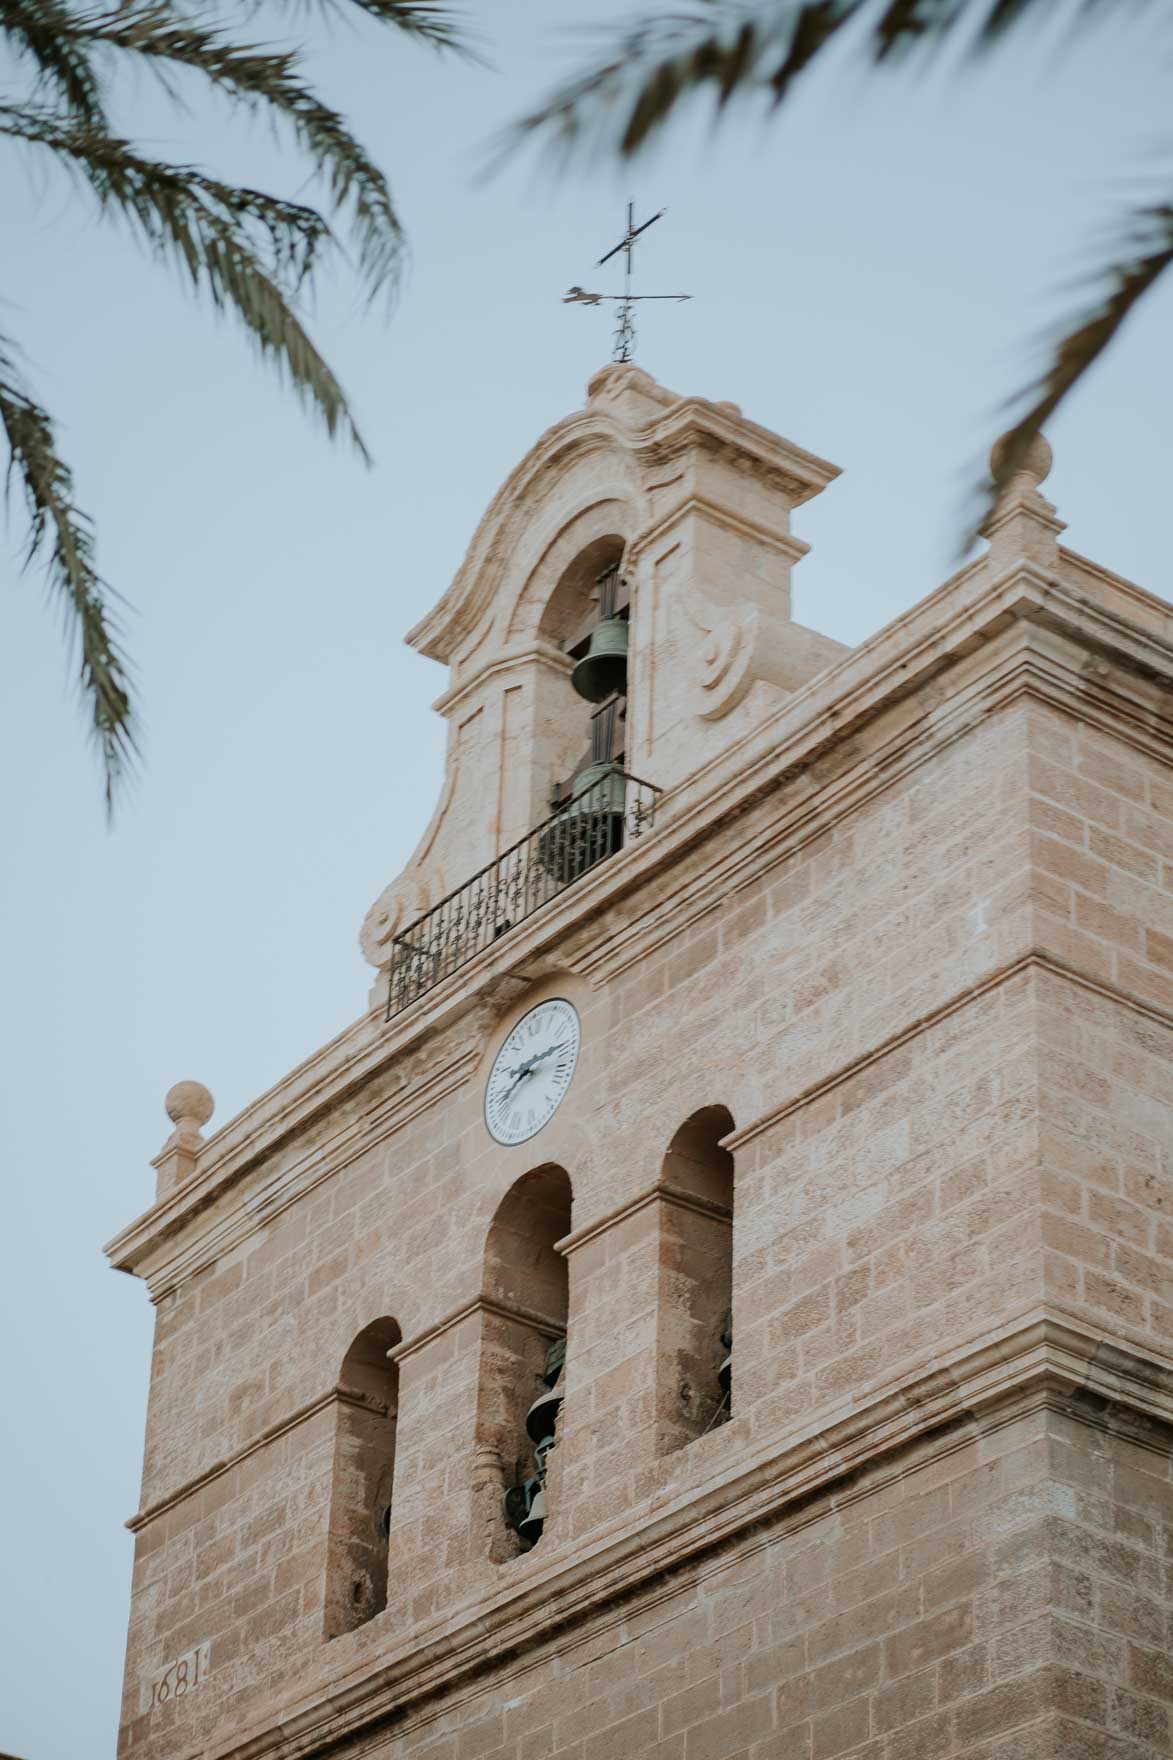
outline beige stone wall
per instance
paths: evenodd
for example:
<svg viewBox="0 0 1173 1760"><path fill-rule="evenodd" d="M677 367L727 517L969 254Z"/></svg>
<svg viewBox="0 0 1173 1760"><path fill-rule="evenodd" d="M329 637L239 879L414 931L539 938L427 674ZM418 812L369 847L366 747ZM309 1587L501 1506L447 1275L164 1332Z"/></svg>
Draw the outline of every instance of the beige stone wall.
<svg viewBox="0 0 1173 1760"><path fill-rule="evenodd" d="M949 1760L1056 1760L1059 1756L1146 1760L1169 1754L1173 1676L1165 1646L1171 1596L1159 1527L1170 1497L1166 1456L1045 1408L992 1424L961 1427L921 1453L809 1506L704 1568L688 1571L641 1604L592 1623L447 1707L436 1706L371 1750L382 1760L540 1760L637 1760L778 1760Z"/></svg>
<svg viewBox="0 0 1173 1760"><path fill-rule="evenodd" d="M1173 936L1173 796L1164 765L1059 713L1012 701L824 826L769 851L770 798L679 865L671 888L620 907L636 923L654 902L660 940L598 988L564 973L517 993L462 1080L379 1142L338 1161L338 1138L393 1105L397 1076L385 1071L249 1175L260 1195L294 1162L335 1164L331 1175L161 1302L142 1504L155 1513L139 1532L122 1750L138 1757L230 1752L234 1731L469 1617L692 1498L711 1498L745 1464L818 1432L963 1348L1000 1335L1044 1306L1157 1355L1169 1352L1173 1183L1166 931ZM616 1602L621 1666L576 1636L561 1662L525 1659L518 1679L459 1707L378 1752L427 1756L754 1755L1054 1754L1065 1715L1114 1734L1113 1760L1166 1753L1157 1564L1136 1562L1136 1608L1121 1605L1125 1565L1169 1491L1167 1453L1098 1488L1106 1444L1088 1427L1065 1452L1030 1436L977 1443L857 1502L849 1483L818 1518L785 1509L786 1536L676 1588L629 1629ZM573 1181L567 1401L550 1484L555 1516L535 1553L500 1564L489 1555L501 1470L485 1384L511 1356L499 1317L477 1306L492 1215L516 1177L545 1161L563 1166ZM673 1203L652 1193L674 1132L699 1106L727 1106L734 1122L734 1409L732 1421L667 1454L655 1390L672 1382L661 1315ZM354 1336L385 1315L403 1334L388 1610L357 1630L323 1643L325 1564L338 1410L332 1391ZM584 1056L565 1106L536 1143L507 1151L488 1143L479 1117L484 1069L518 1011L538 994L569 994L583 1015ZM210 1640L211 1669L196 1694L143 1715L159 1667ZM762 843L758 866L699 913L690 888L702 865Z"/></svg>
<svg viewBox="0 0 1173 1760"><path fill-rule="evenodd" d="M110 1249L159 1301L120 1751L132 1760L309 1760L321 1754L419 1760L774 1760L1170 1760L1173 1574L1173 613L1057 544L1061 521L1040 492L1050 452L1036 447L987 528L989 552L852 655L789 622L790 515L835 472L726 407L678 397L618 367L593 381L586 409L546 434L491 506L452 588L411 639L453 669L442 707L453 727L446 789L414 861L367 917L363 947L382 967L395 931L538 816L550 776L577 747L559 630L602 547L626 541L632 615L631 766L664 789L654 831L581 879L389 1023L375 1009L206 1142L209 1096L191 1083L173 1089L157 1206ZM491 1059L523 1009L554 995L580 1010L583 1052L565 1103L533 1143L505 1150L487 1138L481 1100ZM519 1428L549 1341L566 1332L565 1392L541 1545L521 1556L501 1517L501 1495L526 1455ZM733 1412L712 1425L715 1317L732 1290ZM386 1610L358 1618L381 1593L381 1477L395 1405ZM377 1323L396 1368L350 1357L356 1338ZM722 1150L680 1129L720 1108ZM542 1169L543 1215L522 1220Z"/></svg>
<svg viewBox="0 0 1173 1760"><path fill-rule="evenodd" d="M578 1624L512 1663L419 1710L361 1749L379 1760L638 1760L834 1760L845 1754L860 1760L1056 1760L1088 1756L1156 1760L1170 1753L1173 1692L1167 1634L1173 1599L1161 1529L1169 1508L1168 1432L1135 1441L1105 1429L1099 1415L1043 1403L961 1424L825 1495L779 1514L741 1542ZM194 1698L154 1714L153 1736L184 1752L184 1720L197 1708ZM270 1631L258 1620L249 1636L264 1657L273 1646Z"/></svg>

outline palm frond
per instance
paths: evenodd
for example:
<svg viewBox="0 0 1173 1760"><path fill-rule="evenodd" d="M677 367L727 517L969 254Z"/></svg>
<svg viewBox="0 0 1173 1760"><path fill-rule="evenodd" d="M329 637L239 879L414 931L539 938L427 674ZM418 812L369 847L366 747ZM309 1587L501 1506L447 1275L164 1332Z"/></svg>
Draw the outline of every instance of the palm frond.
<svg viewBox="0 0 1173 1760"><path fill-rule="evenodd" d="M179 13L171 0L127 0L114 10L76 14L67 30L79 46L119 51L146 59L165 79L174 68L195 72L251 109L265 107L290 123L317 171L324 176L335 210L349 209L358 244L358 267L372 296L380 287L393 288L404 257L404 234L384 175L353 135L340 114L321 101L298 75L297 54L238 42Z"/></svg>
<svg viewBox="0 0 1173 1760"><path fill-rule="evenodd" d="M132 769L138 752L136 713L132 704L129 666L120 646L112 592L96 572L91 523L75 504L72 474L58 453L51 419L23 385L9 345L0 337L0 425L8 446L6 494L19 484L28 514L29 533L25 554L26 566L43 557L51 587L64 606L71 647L78 655L78 689L88 709L92 734L102 767L107 814L112 812L116 796Z"/></svg>
<svg viewBox="0 0 1173 1760"><path fill-rule="evenodd" d="M187 273L194 288L207 290L216 306L235 313L264 357L271 358L307 404L319 414L330 434L343 429L365 459L368 455L341 387L289 304L312 267L322 246L333 242L328 225L315 210L254 190L225 184L190 167L153 161L104 131L63 126L50 114L0 104L0 133L45 150L76 173L98 200L100 210L125 216L155 254L174 259Z"/></svg>
<svg viewBox="0 0 1173 1760"><path fill-rule="evenodd" d="M0 41L6 42L17 61L31 61L37 76L34 97L46 92L61 105L72 120L92 126L104 126L105 116L100 83L86 47L73 34L76 15L56 0L5 0L0 10Z"/></svg>
<svg viewBox="0 0 1173 1760"><path fill-rule="evenodd" d="M440 50L452 52L470 59L476 59L468 38L463 11L445 4L445 0L284 0L288 6L298 11L315 10L323 14L342 14L355 8L381 23L385 23ZM251 10L257 10L264 0L256 0Z"/></svg>
<svg viewBox="0 0 1173 1760"><path fill-rule="evenodd" d="M982 53L1000 44L1017 27L1054 18L1055 0L693 0L688 11L649 14L624 28L596 63L560 87L510 129L500 144L505 154L536 137L565 158L597 145L629 158L643 149L687 101L708 90L721 111L735 99L764 98L777 107L804 73L838 40L853 31L860 54L877 66L894 66L915 52L925 57L944 50L964 30L968 54ZM1095 16L1119 15L1120 0L1085 0L1078 17L1085 23ZM1132 0L1132 10L1160 9L1161 0Z"/></svg>
<svg viewBox="0 0 1173 1760"><path fill-rule="evenodd" d="M103 101L103 71L112 62L140 57L176 97L178 76L192 72L222 90L236 108L262 109L289 127L326 186L333 214L342 217L357 242L357 267L369 293L395 284L406 246L386 179L345 122L302 78L296 52L240 40L214 22L213 8L183 0L0 0L0 47L34 72L31 96L22 103L0 101L0 135L47 157L82 184L104 216L124 218L151 254L176 264L195 290L242 324L255 347L290 383L331 434L344 432L365 459L368 455L342 389L293 307L324 254L338 246L331 225L315 207L215 179L194 166L155 160L112 132ZM28 394L0 338L0 424L8 446L8 485L21 484L29 516L28 561L43 554L81 644L80 681L101 753L108 810L137 750L127 663L118 644L110 591L95 572L92 529L73 501L72 477L56 450L51 417ZM361 13L428 45L476 60L458 12L439 0L301 0L324 13ZM266 0L242 0L242 11L257 12Z"/></svg>
<svg viewBox="0 0 1173 1760"><path fill-rule="evenodd" d="M1173 205L1146 206L1132 215L1107 265L1094 276L1095 298L1048 343L1050 356L1046 369L1024 396L1033 400L999 445L997 471L992 486L986 491L977 525L993 510L1000 492L1023 464L1032 442L1077 384L1112 343L1141 300L1173 265Z"/></svg>

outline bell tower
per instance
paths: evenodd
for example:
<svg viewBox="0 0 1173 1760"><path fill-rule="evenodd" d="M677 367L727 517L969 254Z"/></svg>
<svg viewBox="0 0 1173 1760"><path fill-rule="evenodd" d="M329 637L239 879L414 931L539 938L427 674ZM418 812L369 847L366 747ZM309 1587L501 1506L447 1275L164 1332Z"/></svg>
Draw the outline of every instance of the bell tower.
<svg viewBox="0 0 1173 1760"><path fill-rule="evenodd" d="M408 634L412 647L449 666L449 685L435 706L450 722L445 781L438 808L407 868L379 897L363 925L362 948L374 966L387 969L397 933L449 894L460 880L502 854L572 793L579 776L624 811L614 766L665 788L679 783L739 740L802 684L846 653L844 646L791 620L790 569L808 548L790 533L790 513L834 479L836 468L746 420L735 406L677 396L630 363L614 363L591 379L585 409L550 428L511 475L481 521L461 570L433 612Z"/></svg>
<svg viewBox="0 0 1173 1760"><path fill-rule="evenodd" d="M145 1281L157 1316L119 1750L121 1760L1065 1760L1170 1760L1173 1712L1173 606L1064 546L1041 441L1006 488L972 562L851 651L792 620L789 572L805 551L790 520L836 471L727 404L674 394L625 361L595 375L583 407L543 435L493 499L453 583L408 640L445 666L446 772L433 821L362 927L375 990L354 1023L218 1129L208 1088L181 1080L168 1093L156 1202L106 1249L116 1267Z"/></svg>

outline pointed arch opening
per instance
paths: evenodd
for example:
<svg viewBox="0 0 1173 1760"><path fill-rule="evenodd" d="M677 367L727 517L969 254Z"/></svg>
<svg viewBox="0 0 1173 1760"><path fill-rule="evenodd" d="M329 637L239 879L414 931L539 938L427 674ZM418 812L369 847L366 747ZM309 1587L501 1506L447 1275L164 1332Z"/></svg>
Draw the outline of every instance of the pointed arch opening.
<svg viewBox="0 0 1173 1760"><path fill-rule="evenodd" d="M569 1297L567 1264L555 1245L571 1231L572 1193L570 1178L562 1167L550 1163L521 1176L501 1199L486 1236L477 1428L478 1449L486 1468L478 1499L487 1555L499 1563L533 1547L540 1539L557 1497L554 1455L565 1382L565 1347Z"/></svg>
<svg viewBox="0 0 1173 1760"><path fill-rule="evenodd" d="M403 1340L397 1321L383 1316L362 1329L345 1354L336 1389L336 1421L327 1552L325 1636L328 1640L356 1628L385 1609L388 1595L388 1539L393 1488L398 1402L398 1369L386 1354Z"/></svg>
<svg viewBox="0 0 1173 1760"><path fill-rule="evenodd" d="M703 1436L730 1418L733 1395L732 1286L733 1276L734 1157L720 1142L735 1128L731 1112L719 1103L698 1109L675 1131L663 1160L660 1185L666 1200L657 1358L657 1409L659 1453L669 1453Z"/></svg>

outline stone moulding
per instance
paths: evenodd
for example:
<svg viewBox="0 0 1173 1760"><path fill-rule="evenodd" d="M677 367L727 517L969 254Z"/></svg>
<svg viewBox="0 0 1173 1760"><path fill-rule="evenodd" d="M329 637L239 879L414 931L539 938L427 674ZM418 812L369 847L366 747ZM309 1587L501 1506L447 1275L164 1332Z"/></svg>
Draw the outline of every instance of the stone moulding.
<svg viewBox="0 0 1173 1760"><path fill-rule="evenodd" d="M655 1203L660 1202L704 1216L732 1224L732 1214L724 1206L665 1181L660 1180L569 1235L554 1243L555 1250L564 1256L569 1256L599 1236Z"/></svg>
<svg viewBox="0 0 1173 1760"><path fill-rule="evenodd" d="M115 1237L105 1250L117 1268L148 1277L155 1300L224 1249L230 1225L172 1255L161 1250L219 1196L296 1132L399 1060L421 1077L416 1099L400 1089L396 1104L427 1106L468 1076L507 993L514 996L552 948L592 983L606 981L691 922L1006 702L1027 691L1167 760L1173 736L1173 642L1163 633L1169 609L1136 587L1125 594L1106 576L1102 593L1135 611L1144 606L1161 628L1151 629L1032 566L1021 566L990 582L977 562L792 697L761 728L662 797L656 833L596 869L386 1027L378 1010L367 1014L203 1143L192 1178ZM601 910L641 887L767 794L790 790L771 824L731 853L718 851L667 907L615 925L580 948L574 940ZM970 667L975 675L944 710L933 695L936 675L957 664ZM883 712L898 708L906 718L868 753L852 744ZM327 1156L318 1148L304 1158L317 1180L357 1151L344 1140ZM462 1035L460 1052L428 1051L428 1042L457 1027ZM273 1213L255 1194L241 1203L253 1228ZM283 1203L307 1188L282 1175ZM833 776L811 774L837 752L840 770ZM1090 673L1085 658L1090 649L1104 670ZM356 1143L361 1127L352 1123L342 1136Z"/></svg>
<svg viewBox="0 0 1173 1760"><path fill-rule="evenodd" d="M564 1337L565 1325L550 1317L526 1306L481 1294L463 1303L444 1316L388 1352L389 1359L399 1364L476 1314L486 1314L525 1325L552 1339Z"/></svg>
<svg viewBox="0 0 1173 1760"><path fill-rule="evenodd" d="M211 1464L200 1473L140 1510L125 1521L124 1526L133 1533L137 1533L200 1491L206 1486L230 1472L254 1454L333 1406L343 1404L386 1415L387 1406L366 1393L337 1385L316 1396L260 1432L236 1451Z"/></svg>
<svg viewBox="0 0 1173 1760"><path fill-rule="evenodd" d="M388 1407L368 1394L338 1385L314 1397L252 1437L248 1442L126 1519L124 1526L135 1534L200 1491L203 1487L228 1473L253 1455L337 1403L385 1414ZM507 1320L518 1321L553 1339L564 1336L564 1325L529 1308L478 1295L421 1332L390 1350L387 1358L398 1364L477 1313L488 1313Z"/></svg>
<svg viewBox="0 0 1173 1760"><path fill-rule="evenodd" d="M116 1268L144 1276L155 1303L269 1223L277 1215L345 1167L373 1144L391 1135L422 1112L439 1103L468 1078L479 1056L479 1038L475 1049L462 1049L447 1064L425 1074L416 1085L408 1084L370 1114L348 1121L326 1142L312 1145L293 1162L242 1200L239 1209L195 1237L148 1271L137 1253L141 1240L149 1253L182 1233L219 1195L230 1181L218 1182L196 1206L181 1202L191 1194L179 1192L142 1218L143 1223L157 1218L163 1225L139 1236L135 1224L106 1249ZM361 1069L298 1122L302 1127L367 1080L371 1072ZM283 1131L278 1142L292 1133Z"/></svg>
<svg viewBox="0 0 1173 1760"><path fill-rule="evenodd" d="M514 512L537 499L542 478L565 469L568 460L595 450L624 454L646 470L671 465L696 441L735 450L799 506L840 475L837 467L754 423L697 397L677 398L636 369L623 375L640 383L641 393L660 406L662 413L636 429L616 419L594 395L586 409L572 414L547 431L505 480L480 521L458 573L435 607L407 633L408 644L430 658L447 662L462 641L471 635L492 604L507 552L501 540Z"/></svg>
<svg viewBox="0 0 1173 1760"><path fill-rule="evenodd" d="M927 1013L911 1021L857 1057L851 1059L720 1140L723 1148L736 1153L786 1118L845 1083L985 995L1027 973L1043 973L1093 993L1173 1031L1173 1012L1134 996L1112 982L1086 972L1049 952L1033 950L986 974Z"/></svg>
<svg viewBox="0 0 1173 1760"><path fill-rule="evenodd" d="M545 1560L542 1575L506 1589L476 1611L458 1609L387 1660L366 1663L333 1689L313 1688L314 1705L279 1712L263 1731L207 1747L205 1760L308 1760L377 1729L440 1692L448 1694L471 1676L552 1639L566 1624L604 1613L611 1604L664 1594L659 1579L743 1539L747 1552L767 1544L779 1527L804 1525L827 1497L845 1504L864 1494L860 1469L870 1469L869 1489L909 1471L909 1454L947 1453L968 1439L973 1422L995 1428L1045 1404L1164 1453L1173 1441L1173 1366L1070 1323L1058 1311L1032 1309L980 1341L931 1363L913 1378L886 1386L766 1452L743 1455L707 1484L633 1520L630 1512L609 1532L584 1543L566 1543Z"/></svg>

